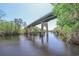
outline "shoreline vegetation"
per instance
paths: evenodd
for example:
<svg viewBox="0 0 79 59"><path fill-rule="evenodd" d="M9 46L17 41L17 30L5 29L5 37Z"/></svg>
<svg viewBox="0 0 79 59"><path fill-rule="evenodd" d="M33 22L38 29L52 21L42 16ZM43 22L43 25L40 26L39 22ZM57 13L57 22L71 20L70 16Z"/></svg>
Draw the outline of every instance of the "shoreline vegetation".
<svg viewBox="0 0 79 59"><path fill-rule="evenodd" d="M70 43L79 44L79 4L77 3L66 3L68 4L64 3L59 4L61 3L56 3L58 4L53 4L51 5L55 8L53 8L54 15L56 15L58 20L57 22L57 26L53 31L57 37L66 42Z"/></svg>
<svg viewBox="0 0 79 59"><path fill-rule="evenodd" d="M23 26L23 22L24 23L22 19L20 18L18 19L16 18L12 21L0 20L0 36L6 36L15 35L19 35L21 31L23 31L25 30L20 27Z"/></svg>
<svg viewBox="0 0 79 59"><path fill-rule="evenodd" d="M14 21L5 21L5 20L0 20L0 37L5 37L5 36L16 36L16 35L26 34L27 35L28 34L28 29L27 28L25 28L27 25L26 25L26 22L23 22L23 20L22 19L14 19ZM41 29L37 27L36 26L32 27L32 31L30 35L36 35L41 33ZM22 27L24 27L23 29ZM25 24L24 24L25 23Z"/></svg>

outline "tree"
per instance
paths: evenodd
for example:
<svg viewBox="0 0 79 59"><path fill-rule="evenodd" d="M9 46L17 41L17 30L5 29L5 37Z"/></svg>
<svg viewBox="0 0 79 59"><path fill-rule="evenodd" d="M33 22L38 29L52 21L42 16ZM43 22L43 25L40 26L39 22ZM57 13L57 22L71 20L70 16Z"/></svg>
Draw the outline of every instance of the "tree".
<svg viewBox="0 0 79 59"><path fill-rule="evenodd" d="M19 19L15 18L14 20L15 26L15 32L18 32L20 30L22 23L22 19L20 17Z"/></svg>
<svg viewBox="0 0 79 59"><path fill-rule="evenodd" d="M79 4L77 3L66 3L68 4L64 3L59 4L61 3L56 3L58 4L53 4L51 5L55 8L53 8L54 15L56 15L58 20L57 23L57 27L61 28L62 29L61 32L64 31L65 34L71 36L72 38L72 35L70 35L75 33L73 32L77 32L75 31L79 30ZM68 36L67 35L67 37L68 37Z"/></svg>

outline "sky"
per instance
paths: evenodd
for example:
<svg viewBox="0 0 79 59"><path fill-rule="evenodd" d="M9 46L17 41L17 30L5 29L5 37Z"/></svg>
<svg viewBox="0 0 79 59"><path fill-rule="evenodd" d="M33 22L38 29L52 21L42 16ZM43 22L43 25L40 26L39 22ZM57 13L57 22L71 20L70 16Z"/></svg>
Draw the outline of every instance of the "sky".
<svg viewBox="0 0 79 59"><path fill-rule="evenodd" d="M27 23L28 26L30 24L41 17L45 15L53 10L53 6L52 8L51 4L43 3L25 3L27 4L23 3L24 4L20 3L0 3L0 9L6 13L6 16L2 18L4 18L6 20L10 21L14 19L15 18L20 18ZM56 27L56 21L58 20L53 20L49 22L48 21L49 29L49 30L54 29L52 28ZM40 25L37 26L40 27Z"/></svg>

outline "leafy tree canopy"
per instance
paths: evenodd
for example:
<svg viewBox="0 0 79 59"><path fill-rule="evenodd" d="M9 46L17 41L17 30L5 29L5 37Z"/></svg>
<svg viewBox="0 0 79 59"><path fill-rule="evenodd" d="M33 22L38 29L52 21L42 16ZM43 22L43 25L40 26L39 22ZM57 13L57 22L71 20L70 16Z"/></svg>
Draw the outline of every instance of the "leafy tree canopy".
<svg viewBox="0 0 79 59"><path fill-rule="evenodd" d="M56 15L58 20L57 23L58 26L62 28L63 28L64 31L68 32L77 31L75 30L79 29L79 4L77 3L66 3L68 4L64 3L60 3L62 4L58 3L56 4L52 4L53 8L54 6L53 11L54 15Z"/></svg>

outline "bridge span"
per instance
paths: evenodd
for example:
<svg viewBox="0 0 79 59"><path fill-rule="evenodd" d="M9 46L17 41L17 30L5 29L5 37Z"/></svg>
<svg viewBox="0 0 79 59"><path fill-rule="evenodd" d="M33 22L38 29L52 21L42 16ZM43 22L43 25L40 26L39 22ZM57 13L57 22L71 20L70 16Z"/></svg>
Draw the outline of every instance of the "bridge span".
<svg viewBox="0 0 79 59"><path fill-rule="evenodd" d="M50 13L49 13L45 15L39 19L38 19L26 27L28 28L32 26L34 26L40 24L42 22L47 22L56 18L56 15L55 17L51 11Z"/></svg>
<svg viewBox="0 0 79 59"><path fill-rule="evenodd" d="M31 33L32 27L36 25L41 24L41 35L43 35L44 31L44 26L46 29L47 37L48 35L48 21L52 20L58 17L56 16L55 15L54 17L53 12L51 12L47 14L33 22L26 27L27 29L28 27L28 33Z"/></svg>

